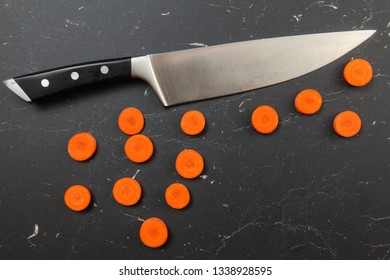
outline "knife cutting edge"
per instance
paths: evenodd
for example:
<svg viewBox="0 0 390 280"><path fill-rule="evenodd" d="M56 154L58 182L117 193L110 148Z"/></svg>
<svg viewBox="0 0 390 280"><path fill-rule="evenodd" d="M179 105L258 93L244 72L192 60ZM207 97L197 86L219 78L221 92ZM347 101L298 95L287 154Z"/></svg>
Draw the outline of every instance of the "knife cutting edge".
<svg viewBox="0 0 390 280"><path fill-rule="evenodd" d="M45 96L75 87L109 79L121 77L129 77L142 79L149 83L164 106L169 106L183 103L229 95L276 84L304 75L326 65L347 53L371 37L377 31L373 30L353 31L310 34L253 40L171 52L85 63L58 68L8 79L3 82L10 90L26 101L30 102Z"/></svg>

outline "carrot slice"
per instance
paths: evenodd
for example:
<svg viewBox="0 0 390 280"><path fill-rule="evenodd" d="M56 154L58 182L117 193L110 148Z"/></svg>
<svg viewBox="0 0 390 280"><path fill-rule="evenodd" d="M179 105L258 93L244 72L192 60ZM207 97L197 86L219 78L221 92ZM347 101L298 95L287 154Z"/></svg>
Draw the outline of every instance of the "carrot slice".
<svg viewBox="0 0 390 280"><path fill-rule="evenodd" d="M335 117L335 118L333 122L333 127L336 133L341 136L346 137L351 137L355 135L360 131L361 127L361 120L358 114L352 111L345 111L340 113Z"/></svg>
<svg viewBox="0 0 390 280"><path fill-rule="evenodd" d="M152 156L154 148L153 145L152 141L146 136L142 134L139 134L132 136L126 141L125 146L125 152L128 158L132 161L138 163L144 162L148 160Z"/></svg>
<svg viewBox="0 0 390 280"><path fill-rule="evenodd" d="M178 173L183 177L188 179L192 179L200 175L203 170L204 166L204 161L202 157L197 151L193 150L183 150L177 157L175 166Z"/></svg>
<svg viewBox="0 0 390 280"><path fill-rule="evenodd" d="M190 195L189 191L185 185L178 183L173 183L166 189L165 196L166 201L168 205L175 209L181 209L187 206L190 201Z"/></svg>
<svg viewBox="0 0 390 280"><path fill-rule="evenodd" d="M313 114L317 112L321 108L322 102L322 98L321 94L317 91L313 89L307 89L302 91L296 96L295 101L295 106L297 111L302 114Z"/></svg>
<svg viewBox="0 0 390 280"><path fill-rule="evenodd" d="M126 134L131 135L137 134L141 132L144 126L144 117L142 113L139 109L131 107L132 108L127 108L123 110L120 114L118 118L118 123L120 130Z"/></svg>
<svg viewBox="0 0 390 280"><path fill-rule="evenodd" d="M167 241L168 235L168 230L166 225L162 220L158 218L153 217L144 221L140 228L140 232L139 232L142 243L146 246L153 248L157 248L161 246Z"/></svg>
<svg viewBox="0 0 390 280"><path fill-rule="evenodd" d="M264 105L257 107L254 111L252 115L251 121L253 126L255 130L262 134L269 134L271 133L277 128L278 124L278 115L275 109L270 106Z"/></svg>
<svg viewBox="0 0 390 280"><path fill-rule="evenodd" d="M181 121L180 125L183 132L188 135L196 135L202 132L205 127L206 121L204 115L199 111L195 110L192 110L185 113L182 118Z"/></svg>
<svg viewBox="0 0 390 280"><path fill-rule="evenodd" d="M89 190L85 187L81 185L74 185L67 189L67 190L64 195L64 201L65 203L71 210L76 211L81 211L85 209L89 206L91 199L91 195Z"/></svg>
<svg viewBox="0 0 390 280"><path fill-rule="evenodd" d="M81 132L83 133L79 133L72 136L68 143L68 152L71 158L78 161L84 161L90 158L95 152L97 147L97 143L95 138L89 133L85 132Z"/></svg>
<svg viewBox="0 0 390 280"><path fill-rule="evenodd" d="M350 85L358 87L363 86L369 83L371 80L373 76L373 71L372 67L369 62L364 59L353 59L345 66L343 74L345 79Z"/></svg>
<svg viewBox="0 0 390 280"><path fill-rule="evenodd" d="M137 180L130 178L126 177L120 179L115 183L112 191L114 199L120 204L122 205L129 206L136 204L139 200L141 196L142 192L142 190L140 185Z"/></svg>

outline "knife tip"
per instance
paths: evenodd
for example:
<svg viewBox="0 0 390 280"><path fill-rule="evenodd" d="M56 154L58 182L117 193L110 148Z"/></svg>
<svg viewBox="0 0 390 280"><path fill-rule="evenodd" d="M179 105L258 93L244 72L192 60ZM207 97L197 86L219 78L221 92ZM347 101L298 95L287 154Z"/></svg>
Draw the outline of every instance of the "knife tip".
<svg viewBox="0 0 390 280"><path fill-rule="evenodd" d="M370 30L360 30L359 32L367 34L368 38L372 36L372 35L376 33L377 30L372 30L374 29Z"/></svg>

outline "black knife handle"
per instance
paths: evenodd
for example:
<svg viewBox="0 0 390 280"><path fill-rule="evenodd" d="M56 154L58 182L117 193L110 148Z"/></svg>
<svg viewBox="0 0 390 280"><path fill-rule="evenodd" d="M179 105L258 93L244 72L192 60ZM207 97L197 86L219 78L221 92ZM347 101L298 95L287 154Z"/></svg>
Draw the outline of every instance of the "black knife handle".
<svg viewBox="0 0 390 280"><path fill-rule="evenodd" d="M98 61L62 67L13 78L16 83L28 97L32 101L45 96L75 87L114 78L131 77L131 57L115 59L110 60Z"/></svg>

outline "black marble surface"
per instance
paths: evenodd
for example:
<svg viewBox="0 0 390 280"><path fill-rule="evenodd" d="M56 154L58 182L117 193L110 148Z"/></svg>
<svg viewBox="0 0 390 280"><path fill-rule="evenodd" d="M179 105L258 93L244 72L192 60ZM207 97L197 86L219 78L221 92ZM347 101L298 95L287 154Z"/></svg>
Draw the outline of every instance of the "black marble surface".
<svg viewBox="0 0 390 280"><path fill-rule="evenodd" d="M300 1L265 0L261 1L103 1L1 0L0 5L0 80L53 67L100 59L140 55L253 39L322 32L374 29L379 30L371 39L335 62L303 77L278 85L237 95L168 108L162 107L150 87L141 81L99 85L51 97L32 104L26 103L4 87L0 86L0 259L340 259L390 259L390 110L390 2L386 0ZM153 159L144 164L133 164L124 156L123 147L127 137L117 128L117 117L121 110L130 106L142 109L146 119L144 132L156 144ZM170 237L168 243L161 249L150 249L141 244L138 233L142 220L152 216L161 217L169 227ZM179 177L174 168L176 154L186 148L195 148L204 155L206 167L201 177L194 180L186 180ZM90 131L98 140L98 151L91 161L81 163L71 160L67 153L67 140L79 131ZM120 178L134 175L141 184L144 192L141 202L133 207L122 207L113 200L111 193L114 182ZM375 73L371 84L361 88L351 88L342 78L343 67L351 58L362 57L370 61ZM262 103L274 106L279 113L280 121L277 131L268 137L255 132L250 123L251 112ZM362 117L363 126L357 138L344 139L335 135L331 127L334 116L342 110L354 110ZM63 193L72 184L82 184L91 189L94 205L87 211L78 214L67 209L63 202ZM296 94L304 88L314 88L321 92L324 102L320 112L312 116L302 116L295 111L293 101ZM164 191L169 184L177 181L187 184L192 196L191 206L181 212L170 209L164 201ZM179 123L182 113L191 109L201 110L207 118L207 130L199 137L189 137L180 132Z"/></svg>

